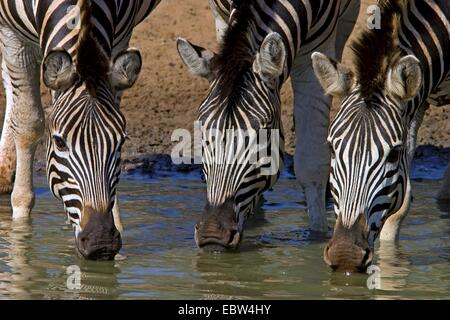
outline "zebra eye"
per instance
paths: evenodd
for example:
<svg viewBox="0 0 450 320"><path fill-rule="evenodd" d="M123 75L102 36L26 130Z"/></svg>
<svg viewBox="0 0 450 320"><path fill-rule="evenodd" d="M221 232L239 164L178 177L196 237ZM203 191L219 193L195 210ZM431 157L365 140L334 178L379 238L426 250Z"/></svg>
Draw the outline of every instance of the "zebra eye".
<svg viewBox="0 0 450 320"><path fill-rule="evenodd" d="M391 150L388 155L386 160L387 162L392 164L396 163L399 159L401 152L401 146L397 146L392 149Z"/></svg>
<svg viewBox="0 0 450 320"><path fill-rule="evenodd" d="M64 151L68 151L68 148L66 143L62 137L55 135L54 134L53 139L55 144L58 150L63 152Z"/></svg>

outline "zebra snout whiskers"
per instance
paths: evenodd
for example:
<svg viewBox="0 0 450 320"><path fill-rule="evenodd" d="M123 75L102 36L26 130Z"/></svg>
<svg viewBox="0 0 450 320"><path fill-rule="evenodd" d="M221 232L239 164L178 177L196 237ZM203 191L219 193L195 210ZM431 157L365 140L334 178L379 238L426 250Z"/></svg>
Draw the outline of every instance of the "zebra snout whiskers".
<svg viewBox="0 0 450 320"><path fill-rule="evenodd" d="M94 209L92 206L85 206L83 209L83 214L81 224L81 232L78 234L76 242L77 246L77 250L81 255L87 259L96 260L111 260L120 249L122 245L121 234L116 228L112 212L112 207L110 206L103 210Z"/></svg>
<svg viewBox="0 0 450 320"><path fill-rule="evenodd" d="M242 231L240 229L236 218L234 202L228 199L224 204L217 206L207 205L203 214L200 220L195 227L195 237L197 244L200 248L209 247L213 246L215 251L219 245L224 248L232 249L236 248L241 240L241 235Z"/></svg>
<svg viewBox="0 0 450 320"><path fill-rule="evenodd" d="M334 271L357 272L364 272L372 260L373 254L373 248L369 245L368 238L368 230L367 221L364 214L359 214L353 224L345 226L340 215L338 217L335 226L332 238L325 247L323 255L324 260Z"/></svg>

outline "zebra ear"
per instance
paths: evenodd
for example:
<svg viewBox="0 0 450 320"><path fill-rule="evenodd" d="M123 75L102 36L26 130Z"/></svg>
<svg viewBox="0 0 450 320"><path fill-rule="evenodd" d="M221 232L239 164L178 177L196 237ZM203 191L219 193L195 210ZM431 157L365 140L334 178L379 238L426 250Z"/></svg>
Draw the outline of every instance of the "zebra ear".
<svg viewBox="0 0 450 320"><path fill-rule="evenodd" d="M118 54L114 60L113 67L112 65L111 80L112 86L118 91L122 91L130 88L133 86L137 79L141 70L142 64L142 58L140 52L136 49L130 48Z"/></svg>
<svg viewBox="0 0 450 320"><path fill-rule="evenodd" d="M42 71L44 84L49 88L53 90L62 90L66 89L71 85L72 85L76 77L76 69L74 65L71 57L69 53L62 49L56 49L49 52L44 59L42 66L43 70Z"/></svg>
<svg viewBox="0 0 450 320"><path fill-rule="evenodd" d="M255 60L253 64L253 71L259 75L262 79L271 83L275 80L282 75L285 69L286 57L286 49L282 39L280 35L276 31L268 34L261 45L260 49L256 56Z"/></svg>
<svg viewBox="0 0 450 320"><path fill-rule="evenodd" d="M386 84L386 88L389 93L405 101L412 99L418 94L422 84L423 75L421 66L419 61L414 55L408 55L401 58L389 71Z"/></svg>
<svg viewBox="0 0 450 320"><path fill-rule="evenodd" d="M204 48L194 45L188 41L182 38L177 38L177 49L180 56L183 62L187 67L190 73L196 76L203 77L211 81L213 74L211 66L212 61L214 58L214 53Z"/></svg>
<svg viewBox="0 0 450 320"><path fill-rule="evenodd" d="M350 90L353 84L353 73L343 65L331 59L325 55L318 52L314 52L311 57L312 59L312 65L314 72L322 87L326 95L339 96L341 97L347 94Z"/></svg>

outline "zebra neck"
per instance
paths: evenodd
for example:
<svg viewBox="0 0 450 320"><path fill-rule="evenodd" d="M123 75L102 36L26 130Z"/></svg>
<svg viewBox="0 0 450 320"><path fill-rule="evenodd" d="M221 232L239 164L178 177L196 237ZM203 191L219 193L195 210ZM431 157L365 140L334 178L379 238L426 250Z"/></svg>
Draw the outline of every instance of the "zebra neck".
<svg viewBox="0 0 450 320"><path fill-rule="evenodd" d="M76 50L79 31L79 0L56 1L52 0L19 0L17 1L6 1L0 8L0 19L15 31L26 42L40 46L43 57L52 49L59 48L64 49L72 55ZM161 0L139 0L135 1L123 0L92 0L92 18L94 26L93 31L95 37L106 53L110 55L127 47L133 28L140 22L158 5Z"/></svg>
<svg viewBox="0 0 450 320"><path fill-rule="evenodd" d="M63 48L73 56L75 55L81 25L79 17L80 11L77 5L77 1L66 1L59 3L59 7L55 5L56 1L41 0L37 0L36 19L37 31L39 36L40 46L44 56L50 51L56 48ZM92 10L90 14L93 25L92 34L105 53L109 56L111 55L114 38L114 18L118 12L117 1L105 1L101 6L97 5L97 1L92 1Z"/></svg>
<svg viewBox="0 0 450 320"><path fill-rule="evenodd" d="M285 73L281 76L280 83L283 83L289 76L297 56L302 55L315 50L321 46L331 35L340 12L347 8L349 1L329 0L285 0L281 1L267 0L255 0L253 7L253 23L250 24L249 35L254 44L254 48L259 48L265 37L271 32L276 32L281 35L286 48L287 58L286 69Z"/></svg>
<svg viewBox="0 0 450 320"><path fill-rule="evenodd" d="M438 0L434 3L423 3L423 1L415 0L410 2L407 11L407 15L404 11L402 18L400 27L399 38L400 46L402 50L402 55L414 55L421 63L424 77L423 84L420 94L414 100L410 101L408 106L409 114L409 120L412 121L418 110L425 104L430 96L450 75L450 43L450 7L443 1Z"/></svg>

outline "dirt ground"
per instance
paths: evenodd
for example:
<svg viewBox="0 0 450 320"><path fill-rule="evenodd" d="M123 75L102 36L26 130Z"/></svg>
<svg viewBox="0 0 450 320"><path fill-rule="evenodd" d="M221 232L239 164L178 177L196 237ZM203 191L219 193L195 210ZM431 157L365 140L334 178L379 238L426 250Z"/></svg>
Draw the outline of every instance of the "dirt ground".
<svg viewBox="0 0 450 320"><path fill-rule="evenodd" d="M178 56L175 44L176 38L180 36L188 39L192 42L211 49L217 49L215 36L214 21L207 0L164 0L156 10L135 30L131 45L141 49L144 64L141 75L135 86L126 93L122 102L122 109L127 119L130 140L124 146L124 158L132 159L143 154L168 154L174 144L171 140L172 131L177 128L184 128L192 130L198 107L206 93L208 86L208 81L190 76ZM418 144L430 144L438 146L450 147L450 107L430 108L420 131ZM286 84L283 89L282 97L283 105L283 117L286 139L286 150L290 153L294 151L293 112L290 84ZM366 6L374 1L363 1L359 24L367 19ZM4 94L3 89L0 93L0 121L2 121L4 108ZM42 163L44 154L42 146L40 146L37 157L38 163ZM48 113L48 94L43 87L44 104ZM356 33L361 29L357 26Z"/></svg>

